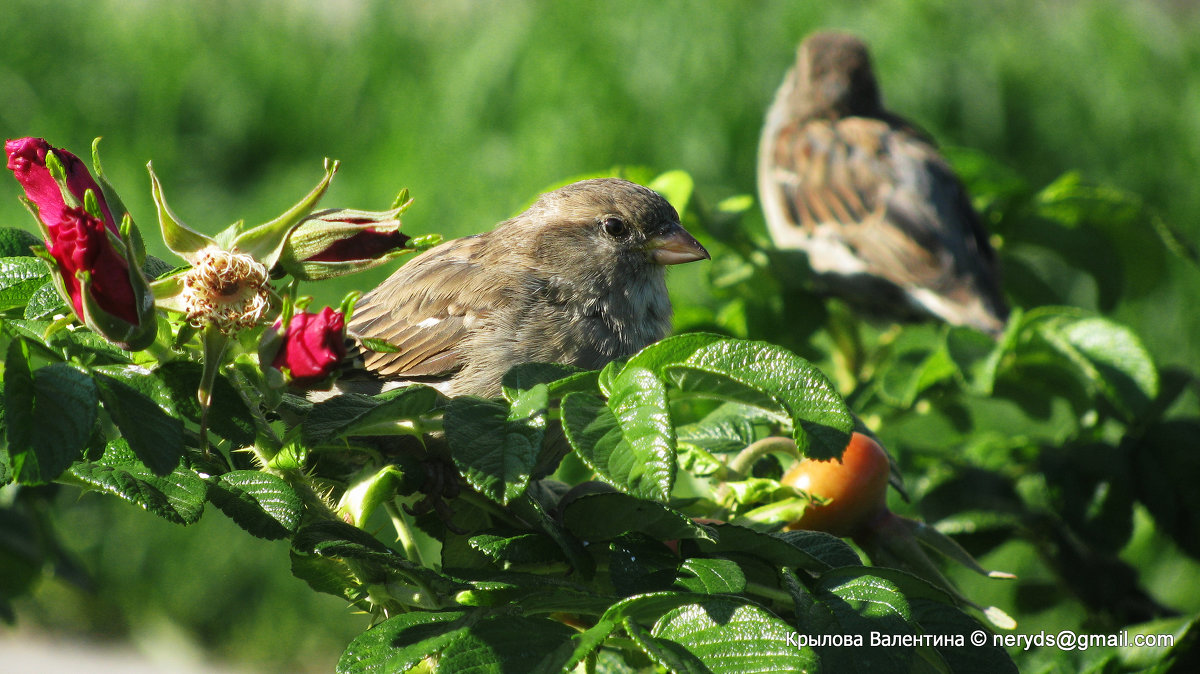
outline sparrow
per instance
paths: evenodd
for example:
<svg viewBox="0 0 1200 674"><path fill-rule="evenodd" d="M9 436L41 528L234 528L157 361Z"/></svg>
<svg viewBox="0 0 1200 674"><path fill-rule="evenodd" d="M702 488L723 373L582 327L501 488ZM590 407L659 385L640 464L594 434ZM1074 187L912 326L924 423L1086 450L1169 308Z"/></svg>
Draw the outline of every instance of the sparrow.
<svg viewBox="0 0 1200 674"><path fill-rule="evenodd" d="M1002 293L996 255L965 188L925 131L884 108L866 44L854 35L818 31L799 44L795 65L786 75L767 114L759 145L757 177L759 193L770 235L778 248L805 251L818 288L874 313L898 319L930 317L996 334L1002 330L1009 311Z"/></svg>
<svg viewBox="0 0 1200 674"><path fill-rule="evenodd" d="M363 373L372 381L339 380L339 389L375 393L414 382L428 383L449 396L472 395L491 398L500 394L502 375L515 364L552 361L594 370L615 359L627 356L668 335L673 314L665 282L665 266L710 258L704 247L682 227L677 212L661 195L647 188L622 179L594 179L577 182L540 196L528 210L484 233L452 240L417 255L358 301L347 328ZM388 343L387 350L371 350L369 339Z"/></svg>

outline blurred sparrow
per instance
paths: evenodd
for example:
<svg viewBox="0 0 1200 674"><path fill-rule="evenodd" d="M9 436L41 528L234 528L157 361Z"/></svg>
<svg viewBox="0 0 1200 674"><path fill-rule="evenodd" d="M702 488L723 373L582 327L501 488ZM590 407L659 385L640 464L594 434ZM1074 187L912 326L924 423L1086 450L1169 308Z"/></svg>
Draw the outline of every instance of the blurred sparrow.
<svg viewBox="0 0 1200 674"><path fill-rule="evenodd" d="M1001 292L995 252L962 184L925 132L884 108L865 43L851 35L823 32L811 35L798 48L796 65L786 76L768 113L759 148L758 185L766 220L777 247L805 251L819 287L871 311L900 319L929 314L955 325L965 325L993 333L1001 331L1009 311Z"/></svg>
<svg viewBox="0 0 1200 674"><path fill-rule="evenodd" d="M541 196L528 210L488 232L447 242L415 257L358 302L347 330L351 338L384 340L395 352L373 351L359 340L358 350L363 370L376 381L340 380L339 389L374 393L411 382L427 382L449 395L498 396L503 374L512 366L526 362L557 362L593 369L637 351L667 334L671 325L671 308L665 283L665 266L709 258L707 251L680 225L678 213L664 198L649 189L618 178L580 181Z"/></svg>

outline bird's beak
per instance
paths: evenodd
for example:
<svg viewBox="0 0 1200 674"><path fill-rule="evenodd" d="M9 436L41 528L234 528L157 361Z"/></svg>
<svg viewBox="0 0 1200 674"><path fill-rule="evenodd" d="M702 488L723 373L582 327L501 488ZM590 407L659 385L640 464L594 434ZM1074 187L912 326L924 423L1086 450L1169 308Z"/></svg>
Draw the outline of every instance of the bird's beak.
<svg viewBox="0 0 1200 674"><path fill-rule="evenodd" d="M705 259L711 259L709 253L699 242L678 223L673 223L663 232L649 239L647 245L655 262L661 265L671 265L685 263Z"/></svg>

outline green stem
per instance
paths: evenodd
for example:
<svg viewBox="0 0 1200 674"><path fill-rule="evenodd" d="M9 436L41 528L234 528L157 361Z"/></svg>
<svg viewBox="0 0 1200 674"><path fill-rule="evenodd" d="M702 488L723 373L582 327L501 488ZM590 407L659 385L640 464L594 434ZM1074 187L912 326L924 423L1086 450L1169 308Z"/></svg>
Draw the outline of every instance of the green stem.
<svg viewBox="0 0 1200 674"><path fill-rule="evenodd" d="M781 436L771 436L753 442L735 456L725 467L725 472L721 483L715 492L714 497L717 502L728 507L728 498L731 492L726 482L746 479L749 471L757 460L769 454L782 453L795 457L799 456L797 446L792 438Z"/></svg>
<svg viewBox="0 0 1200 674"><path fill-rule="evenodd" d="M781 436L771 436L751 443L730 461L727 467L733 479L745 479L749 470L757 460L769 454L782 453L795 457L799 457L797 446L792 438Z"/></svg>
<svg viewBox="0 0 1200 674"><path fill-rule="evenodd" d="M203 367L201 379L197 393L198 401L201 409L200 430L199 428L200 444L206 456L208 455L207 430L208 414L211 404L213 390L217 375L222 365L224 355L229 343L229 336L224 334L215 325L207 325L202 334L203 358Z"/></svg>
<svg viewBox="0 0 1200 674"><path fill-rule="evenodd" d="M419 548L414 538L412 529L393 499L385 502L385 506L402 547L409 560L417 564L424 566Z"/></svg>

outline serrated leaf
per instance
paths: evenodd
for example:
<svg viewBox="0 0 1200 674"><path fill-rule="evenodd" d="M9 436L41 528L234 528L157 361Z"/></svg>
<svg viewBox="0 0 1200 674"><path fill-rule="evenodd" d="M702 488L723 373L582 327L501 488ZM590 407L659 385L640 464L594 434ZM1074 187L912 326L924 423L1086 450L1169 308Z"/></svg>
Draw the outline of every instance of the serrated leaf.
<svg viewBox="0 0 1200 674"><path fill-rule="evenodd" d="M158 476L139 462L131 461L132 453L123 439L110 443L110 449L115 447L121 458L115 462L108 448L100 462L83 462L74 464L69 471L73 476L94 488L111 493L167 520L181 524L191 524L199 520L202 514L207 495L207 483L192 470L177 466L173 472L165 476Z"/></svg>
<svg viewBox="0 0 1200 674"><path fill-rule="evenodd" d="M50 272L45 262L37 257L0 257L0 312L16 307L24 306L38 289L45 284Z"/></svg>
<svg viewBox="0 0 1200 674"><path fill-rule="evenodd" d="M780 347L765 343L727 339L711 343L696 350L684 364L665 366L665 372L682 390L705 395L714 395L775 412L791 422L798 449L805 455L820 459L841 456L854 427L853 416L828 379L811 363Z"/></svg>
<svg viewBox="0 0 1200 674"><path fill-rule="evenodd" d="M944 603L919 598L912 600L913 616L925 634L949 637L955 635L961 636L963 645L959 646L949 639L934 640L933 647L951 672L980 672L1017 673L1018 669L1012 659L1002 647L993 644L990 636L984 645L976 645L971 640L972 635L982 630L986 635L991 633L981 623L957 608Z"/></svg>
<svg viewBox="0 0 1200 674"><path fill-rule="evenodd" d="M677 608L662 616L651 629L651 635L658 639L672 642L684 648L714 673L735 672L741 674L790 671L816 671L821 665L815 652L807 646L799 648L788 638L796 633L794 628L762 607L722 598L713 598L702 602Z"/></svg>
<svg viewBox="0 0 1200 674"><path fill-rule="evenodd" d="M694 522L686 515L655 501L644 500L618 492L584 494L564 507L562 520L564 525L579 538L590 541L611 540L630 532L640 532L662 541L673 539L695 538L712 541L716 539L711 529Z"/></svg>
<svg viewBox="0 0 1200 674"><path fill-rule="evenodd" d="M643 349L628 360L624 367L647 369L663 377L668 366L687 362L699 350L715 343L729 340L725 336L709 333L697 332L672 336L650 345Z"/></svg>
<svg viewBox="0 0 1200 674"><path fill-rule="evenodd" d="M381 568L399 572L398 577L415 580L424 585L423 591L428 590L444 594L467 588L465 584L453 580L437 572L408 560L365 531L340 521L326 520L311 523L301 527L292 540L292 550L303 555L313 555L325 558L352 560L374 564Z"/></svg>
<svg viewBox="0 0 1200 674"><path fill-rule="evenodd" d="M460 633L442 651L438 663L439 670L450 672L531 672L541 668L552 668L565 659L561 647L568 643L575 631L555 620L518 616L492 616L474 624L471 628Z"/></svg>
<svg viewBox="0 0 1200 674"><path fill-rule="evenodd" d="M546 564L556 561L565 561L565 557L554 542L546 535L534 532L526 532L513 534L483 533L472 536L467 540L470 547L482 553L495 562L506 565L513 564Z"/></svg>
<svg viewBox="0 0 1200 674"><path fill-rule="evenodd" d="M339 560L299 553L293 548L289 553L292 573L295 577L304 581L315 591L325 593L355 603L363 599L365 592L358 580L347 566ZM370 608L364 605L364 609Z"/></svg>
<svg viewBox="0 0 1200 674"><path fill-rule="evenodd" d="M690 591L705 594L734 594L742 592L746 586L746 577L738 564L732 560L720 558L688 558L679 567L680 577L675 583Z"/></svg>
<svg viewBox="0 0 1200 674"><path fill-rule="evenodd" d="M701 553L722 555L735 554L753 555L776 567L801 568L811 571L827 570L836 563L859 563L857 556L847 545L834 537L822 533L814 536L797 535L793 532L774 534L759 532L743 526L725 523L711 525L716 531L719 538L714 542L698 542Z"/></svg>
<svg viewBox="0 0 1200 674"><path fill-rule="evenodd" d="M524 492L537 461L545 431L545 414L525 416L501 402L471 397L461 397L449 400L443 419L446 437L455 464L471 486L495 502L506 505Z"/></svg>
<svg viewBox="0 0 1200 674"><path fill-rule="evenodd" d="M247 470L232 472L210 479L209 500L236 523L251 534L266 539L286 538L298 527L303 509L303 503L297 494L283 479L268 473Z"/></svg>
<svg viewBox="0 0 1200 674"><path fill-rule="evenodd" d="M724 403L698 421L677 427L676 430L678 441L689 443L715 453L740 451L758 439L755 427L756 422L766 422L772 418L760 409L735 403Z"/></svg>
<svg viewBox="0 0 1200 674"><path fill-rule="evenodd" d="M167 413L153 400L142 392L141 388L160 388L154 378L148 374L122 380L96 372L92 375L105 409L131 449L148 468L158 475L166 475L175 469L184 453L182 420Z"/></svg>
<svg viewBox="0 0 1200 674"><path fill-rule="evenodd" d="M564 398L562 404L563 425L569 441L586 464L614 486L637 496L666 502L673 487L677 468L674 429L671 421L666 391L661 380L648 369L627 366L612 382L612 390L608 401L589 393L572 393Z"/></svg>
<svg viewBox="0 0 1200 674"><path fill-rule="evenodd" d="M802 550L806 553L832 567L861 566L862 562L858 555L853 548L840 538L823 532L804 530L795 530L772 533L768 535L783 541L794 548Z"/></svg>
<svg viewBox="0 0 1200 674"><path fill-rule="evenodd" d="M60 313L64 314L69 311L53 282L46 282L32 293L25 305L24 318L34 320L47 318Z"/></svg>
<svg viewBox="0 0 1200 674"><path fill-rule="evenodd" d="M800 632L812 635L856 635L866 643L867 636L876 633L892 636L919 634L908 597L893 582L874 574L875 568L852 567L832 570L822 574L812 588L810 594L791 578L792 583L786 583L795 598L797 626ZM914 649L910 646L873 649L834 647L817 648L824 666L835 671L857 671L867 669L882 671L908 671L916 659Z"/></svg>
<svg viewBox="0 0 1200 674"><path fill-rule="evenodd" d="M24 229L13 227L2 227L0 231L0 258L19 257L32 257L34 254L30 248L40 245L44 242L38 237Z"/></svg>
<svg viewBox="0 0 1200 674"><path fill-rule="evenodd" d="M1059 332L1077 351L1085 356L1093 367L1095 381L1109 401L1132 418L1136 418L1144 412L1158 393L1157 371L1150 355L1136 334L1127 327L1101 317L1092 317L1075 321L1061 328Z"/></svg>
<svg viewBox="0 0 1200 674"><path fill-rule="evenodd" d="M671 589L677 578L676 570L680 560L664 542L639 532L632 532L619 536L608 543L608 576L614 591L620 596L630 596L644 593Z"/></svg>
<svg viewBox="0 0 1200 674"><path fill-rule="evenodd" d="M98 400L96 389L88 376L64 363L55 363L31 372L29 368L28 357L21 340L15 340L10 344L5 364L4 405L9 458L15 480L25 484L43 484L56 478L80 457L91 435L97 414Z"/></svg>
<svg viewBox="0 0 1200 674"><path fill-rule="evenodd" d="M399 389L385 398L350 393L332 397L313 406L302 423L302 437L306 445L320 445L353 435L383 435L399 433L406 434L413 432L411 424L405 424L435 410L441 400L436 390L425 386L415 385Z"/></svg>
<svg viewBox="0 0 1200 674"><path fill-rule="evenodd" d="M474 622L467 611L450 611L440 612L418 611L394 616L371 628L354 639L341 656L336 667L337 674L388 674L407 671L429 656L434 655L465 634Z"/></svg>
<svg viewBox="0 0 1200 674"><path fill-rule="evenodd" d="M682 645L670 640L657 638L651 634L650 630L643 627L632 620L626 619L621 624L632 641L650 660L673 674L713 674L713 670L709 669L699 658Z"/></svg>
<svg viewBox="0 0 1200 674"><path fill-rule="evenodd" d="M562 651L570 654L562 661L555 660L555 667L543 667L536 670L537 674L557 674L564 671L569 671L589 655L597 650L619 625L626 625L648 623L656 620L665 613L678 607L702 600L708 597L688 592L655 592L625 598L610 606L593 627L573 636L571 642L563 645Z"/></svg>

